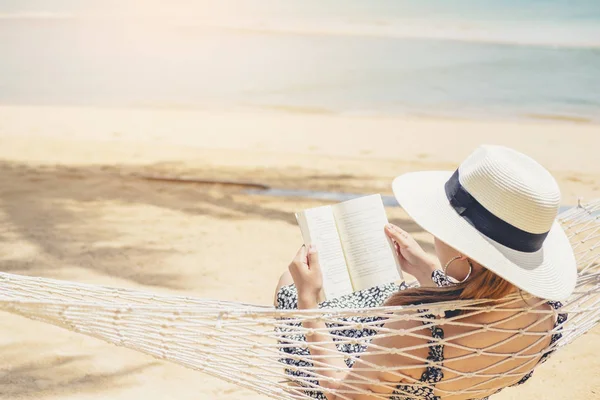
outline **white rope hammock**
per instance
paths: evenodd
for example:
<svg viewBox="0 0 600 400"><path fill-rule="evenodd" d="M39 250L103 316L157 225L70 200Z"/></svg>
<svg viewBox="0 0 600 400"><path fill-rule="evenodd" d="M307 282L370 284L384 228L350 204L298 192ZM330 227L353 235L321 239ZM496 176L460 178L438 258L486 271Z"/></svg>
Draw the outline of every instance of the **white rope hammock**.
<svg viewBox="0 0 600 400"><path fill-rule="evenodd" d="M517 382L547 354L571 342L591 329L600 321L600 200L571 209L560 215L559 219L570 238L577 257L579 274L576 290L560 310L554 310L528 297L529 307L515 306L523 303L522 296L515 295L504 304L492 304L481 301L446 302L428 305L428 310L418 310L425 306L385 307L362 309L278 310L272 307L145 292L0 273L0 309L101 339L200 371L278 399L304 399L332 392L340 399L354 398L359 395L388 399L393 391L394 399L421 398L413 389L429 389L442 398L463 399L482 398L505 386ZM310 332L301 325L307 319L324 321L339 348L345 350L347 362L356 362L343 386L330 390L317 384L333 380L323 374L332 369L326 361L328 356L311 357L305 339ZM366 355L402 356L415 368L438 367L445 377L435 385L419 380L420 374L409 374L400 364L392 371L397 380L363 379L358 373L372 371L391 373L388 368L362 361ZM374 345L371 340L399 335L416 339L419 344L400 348L390 348ZM531 326L511 328L511 322L528 313L541 313L547 316ZM548 319L556 320L558 313L568 313L568 320L551 331L535 328ZM427 356L429 347L444 344L445 359L443 363L432 362ZM478 317L500 309L511 316L485 323ZM435 340L424 326L438 326L453 334ZM422 321L403 331L389 328L395 321ZM481 343L487 332L494 332L504 338L493 343ZM521 344L525 335L529 344L510 351L511 341L519 339ZM444 317L444 311L461 310L462 314ZM471 368L458 368L466 359ZM550 345L552 334L556 340ZM298 349L292 353L284 349ZM360 333L352 336L347 331ZM396 383L402 379L402 388Z"/></svg>

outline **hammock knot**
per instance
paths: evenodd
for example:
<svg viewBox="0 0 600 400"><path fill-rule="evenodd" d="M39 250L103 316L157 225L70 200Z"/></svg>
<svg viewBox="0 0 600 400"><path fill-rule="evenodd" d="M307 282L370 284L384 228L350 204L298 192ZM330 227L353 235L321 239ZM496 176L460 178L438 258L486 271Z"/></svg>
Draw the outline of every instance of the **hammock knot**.
<svg viewBox="0 0 600 400"><path fill-rule="evenodd" d="M216 323L215 325L216 329L220 329L222 328L223 320L224 320L228 317L228 313L224 311L222 311L218 314Z"/></svg>
<svg viewBox="0 0 600 400"><path fill-rule="evenodd" d="M401 321L405 321L409 319L409 315L404 313L400 314L395 314L395 320Z"/></svg>

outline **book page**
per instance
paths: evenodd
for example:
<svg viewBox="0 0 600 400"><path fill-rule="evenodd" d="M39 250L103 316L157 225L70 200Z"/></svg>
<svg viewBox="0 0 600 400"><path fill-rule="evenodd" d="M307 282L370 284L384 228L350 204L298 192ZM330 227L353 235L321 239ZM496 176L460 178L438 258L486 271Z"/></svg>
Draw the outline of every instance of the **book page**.
<svg viewBox="0 0 600 400"><path fill-rule="evenodd" d="M399 280L401 276L400 267L392 241L385 235L384 228L388 222L381 196L377 194L363 197L338 204L332 207L341 240L354 290L356 291Z"/></svg>
<svg viewBox="0 0 600 400"><path fill-rule="evenodd" d="M306 245L315 244L317 247L320 263L323 275L323 288L327 299L339 297L353 292L352 286L345 259L333 214L331 206L324 206L306 210L296 215L302 234L304 241Z"/></svg>

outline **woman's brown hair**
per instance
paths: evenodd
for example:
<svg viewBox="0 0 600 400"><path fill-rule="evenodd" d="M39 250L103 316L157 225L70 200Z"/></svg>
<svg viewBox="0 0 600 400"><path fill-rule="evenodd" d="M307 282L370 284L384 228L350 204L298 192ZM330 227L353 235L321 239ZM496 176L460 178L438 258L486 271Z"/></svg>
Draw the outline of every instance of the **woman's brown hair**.
<svg viewBox="0 0 600 400"><path fill-rule="evenodd" d="M465 281L454 285L439 287L418 287L396 292L385 303L386 306L395 306L421 304L426 304L436 302L460 300L475 300L484 299L497 300L503 298L513 291L514 285L487 269L483 268L480 271Z"/></svg>

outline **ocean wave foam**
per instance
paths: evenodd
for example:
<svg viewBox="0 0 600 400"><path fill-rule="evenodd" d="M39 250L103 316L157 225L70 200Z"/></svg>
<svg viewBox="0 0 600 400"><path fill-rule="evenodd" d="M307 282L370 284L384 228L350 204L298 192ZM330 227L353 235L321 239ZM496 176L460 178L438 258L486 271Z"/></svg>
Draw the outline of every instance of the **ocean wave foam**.
<svg viewBox="0 0 600 400"><path fill-rule="evenodd" d="M361 20L349 18L298 18L269 15L258 17L237 17L233 15L190 15L170 14L162 15L114 14L51 12L18 12L14 13L0 13L0 19L23 20L66 19L81 19L110 22L115 20L150 23L158 29L166 29L182 27L192 27L218 29L246 33L255 33L277 35L301 35L367 37L442 40L498 44L571 48L600 48L600 22L579 23L572 21L563 22L541 21L513 21L499 20L491 21L443 19L433 17L425 19L411 18L402 19L394 18L374 18Z"/></svg>
<svg viewBox="0 0 600 400"><path fill-rule="evenodd" d="M395 21L379 20L371 22L354 23L329 21L321 23L295 23L291 21L279 22L259 21L251 23L211 23L211 27L250 33L333 36L375 37L388 38L441 40L531 46L586 48L600 48L600 25L594 26L553 25L546 23L478 23L471 21L438 22L430 21L401 20Z"/></svg>

